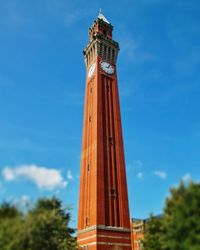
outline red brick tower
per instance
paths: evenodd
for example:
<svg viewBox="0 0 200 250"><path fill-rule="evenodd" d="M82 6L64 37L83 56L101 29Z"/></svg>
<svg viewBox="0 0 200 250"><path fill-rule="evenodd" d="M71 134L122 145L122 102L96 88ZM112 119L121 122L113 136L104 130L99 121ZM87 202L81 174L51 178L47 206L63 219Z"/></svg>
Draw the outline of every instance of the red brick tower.
<svg viewBox="0 0 200 250"><path fill-rule="evenodd" d="M85 61L87 69L84 118L81 165L78 226L78 241L79 249L100 250L130 250L131 246L130 223L128 201L126 178L124 154L120 111L116 67L116 61L119 49L118 43L112 39L112 33L113 27L101 12L89 30L90 41L84 51Z"/></svg>

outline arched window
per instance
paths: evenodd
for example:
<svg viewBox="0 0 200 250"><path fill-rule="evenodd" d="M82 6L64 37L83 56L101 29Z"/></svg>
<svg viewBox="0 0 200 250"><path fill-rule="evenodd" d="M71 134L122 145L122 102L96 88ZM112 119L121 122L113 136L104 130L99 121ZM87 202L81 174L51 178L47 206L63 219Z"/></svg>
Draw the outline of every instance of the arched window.
<svg viewBox="0 0 200 250"><path fill-rule="evenodd" d="M102 55L102 43L100 43L100 55Z"/></svg>
<svg viewBox="0 0 200 250"><path fill-rule="evenodd" d="M114 63L115 57L115 52L113 48L112 51L112 55L111 59Z"/></svg>
<svg viewBox="0 0 200 250"><path fill-rule="evenodd" d="M108 46L104 45L104 57L106 57L107 51L107 47Z"/></svg>
<svg viewBox="0 0 200 250"><path fill-rule="evenodd" d="M108 59L110 62L111 58L111 49L112 48L108 47Z"/></svg>

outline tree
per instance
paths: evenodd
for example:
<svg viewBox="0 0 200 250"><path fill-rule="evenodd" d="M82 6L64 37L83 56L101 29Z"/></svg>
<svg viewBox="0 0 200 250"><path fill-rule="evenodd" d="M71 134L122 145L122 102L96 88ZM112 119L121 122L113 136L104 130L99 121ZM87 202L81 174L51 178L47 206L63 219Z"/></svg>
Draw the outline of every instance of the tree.
<svg viewBox="0 0 200 250"><path fill-rule="evenodd" d="M171 195L166 201L164 210L163 223L163 235L162 233L163 249L166 250L200 250L200 184L198 184L191 182L188 184L184 184L182 181L178 188L171 189Z"/></svg>
<svg viewBox="0 0 200 250"><path fill-rule="evenodd" d="M27 216L27 230L29 230L29 234L28 238L29 243L28 244L31 250L66 250L68 243L72 241L72 237L71 234L74 233L74 229L70 228L69 225L70 217L70 213L65 211L62 207L62 203L56 198L50 199L39 199L35 207L35 208L30 211Z"/></svg>
<svg viewBox="0 0 200 250"><path fill-rule="evenodd" d="M19 238L20 229L22 228L23 220L23 216L21 212L14 206L8 203L3 203L0 207L0 249L3 250L13 250L17 249L16 246L16 242Z"/></svg>
<svg viewBox="0 0 200 250"><path fill-rule="evenodd" d="M200 250L200 184L195 183L191 182L188 184L181 182L177 188L172 188L170 197L166 199L164 210L162 218L151 217L147 224L145 232L144 249L147 250Z"/></svg>
<svg viewBox="0 0 200 250"><path fill-rule="evenodd" d="M69 227L70 217L69 211L63 208L61 201L54 197L55 198L49 199L42 199L38 200L34 207L25 214L23 214L15 207L8 204L0 206L0 249L3 250L66 250L70 249L71 250L76 249L76 243L75 238L71 235L76 231ZM6 214L7 217L1 216Z"/></svg>
<svg viewBox="0 0 200 250"><path fill-rule="evenodd" d="M15 206L10 204L6 202L5 202L1 204L0 207L0 220L7 218L13 218L17 217L21 215L20 211Z"/></svg>
<svg viewBox="0 0 200 250"><path fill-rule="evenodd" d="M146 221L145 226L145 235L144 239L143 244L145 250L161 250L161 241L162 221L162 217L158 217L156 216L150 215L150 218Z"/></svg>

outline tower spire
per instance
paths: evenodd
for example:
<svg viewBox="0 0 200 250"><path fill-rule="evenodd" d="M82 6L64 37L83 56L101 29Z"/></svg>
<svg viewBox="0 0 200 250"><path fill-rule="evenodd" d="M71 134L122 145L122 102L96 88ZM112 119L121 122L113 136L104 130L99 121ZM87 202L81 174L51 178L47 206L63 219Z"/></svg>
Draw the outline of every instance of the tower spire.
<svg viewBox="0 0 200 250"><path fill-rule="evenodd" d="M101 19L105 22L109 24L111 24L109 22L105 17L102 12L102 9L100 7L98 18Z"/></svg>

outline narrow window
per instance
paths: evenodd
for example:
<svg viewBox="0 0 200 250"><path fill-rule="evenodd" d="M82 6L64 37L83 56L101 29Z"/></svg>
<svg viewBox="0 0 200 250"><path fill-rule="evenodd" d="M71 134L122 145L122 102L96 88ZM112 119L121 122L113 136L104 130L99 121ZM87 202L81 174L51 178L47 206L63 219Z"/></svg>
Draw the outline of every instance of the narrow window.
<svg viewBox="0 0 200 250"><path fill-rule="evenodd" d="M90 57L90 63L92 59L92 57L91 48L89 53Z"/></svg>
<svg viewBox="0 0 200 250"><path fill-rule="evenodd" d="M102 43L100 43L100 55L102 55Z"/></svg>
<svg viewBox="0 0 200 250"><path fill-rule="evenodd" d="M109 91L109 84L107 82L106 87L107 91Z"/></svg>
<svg viewBox="0 0 200 250"><path fill-rule="evenodd" d="M89 224L89 219L90 218L86 217L86 221L85 222L87 227Z"/></svg>
<svg viewBox="0 0 200 250"><path fill-rule="evenodd" d="M108 139L110 145L113 145L113 138L110 136Z"/></svg>
<svg viewBox="0 0 200 250"><path fill-rule="evenodd" d="M112 186L111 191L111 196L114 197L115 197L115 190Z"/></svg>
<svg viewBox="0 0 200 250"><path fill-rule="evenodd" d="M88 53L88 63L90 63L90 50Z"/></svg>
<svg viewBox="0 0 200 250"><path fill-rule="evenodd" d="M95 43L93 47L93 53L95 58L96 47Z"/></svg>
<svg viewBox="0 0 200 250"><path fill-rule="evenodd" d="M89 62L88 58L88 54L86 57L87 66L88 64L88 60Z"/></svg>
<svg viewBox="0 0 200 250"><path fill-rule="evenodd" d="M108 47L108 59L110 62L111 58L111 49L112 48Z"/></svg>
<svg viewBox="0 0 200 250"><path fill-rule="evenodd" d="M112 50L112 59L113 63L115 59L115 53L113 48Z"/></svg>
<svg viewBox="0 0 200 250"><path fill-rule="evenodd" d="M91 60L92 62L92 47L90 50L90 54Z"/></svg>
<svg viewBox="0 0 200 250"><path fill-rule="evenodd" d="M104 45L104 57L106 57L107 51L107 47L108 46Z"/></svg>
<svg viewBox="0 0 200 250"><path fill-rule="evenodd" d="M91 51L92 57L92 61L94 57L93 51L94 53L93 48L92 46Z"/></svg>

